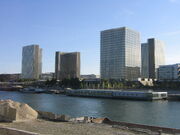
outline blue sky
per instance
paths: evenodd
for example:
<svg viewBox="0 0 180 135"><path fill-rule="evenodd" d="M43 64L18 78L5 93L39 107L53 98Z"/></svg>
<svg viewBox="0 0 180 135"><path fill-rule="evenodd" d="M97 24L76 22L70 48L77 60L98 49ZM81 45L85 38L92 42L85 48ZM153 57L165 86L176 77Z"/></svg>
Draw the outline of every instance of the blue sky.
<svg viewBox="0 0 180 135"><path fill-rule="evenodd" d="M92 73L99 74L100 44L100 31L111 28L126 26L141 32L141 41L146 42L147 38L154 37L164 41L166 44L165 48L166 56L166 64L179 63L180 61L180 0L0 0L0 73L14 73L21 72L21 64L22 46L33 44L39 44L43 50L43 72L49 72L54 71L54 59L55 51L63 51L67 52L76 51L81 51L81 74L88 74Z"/></svg>

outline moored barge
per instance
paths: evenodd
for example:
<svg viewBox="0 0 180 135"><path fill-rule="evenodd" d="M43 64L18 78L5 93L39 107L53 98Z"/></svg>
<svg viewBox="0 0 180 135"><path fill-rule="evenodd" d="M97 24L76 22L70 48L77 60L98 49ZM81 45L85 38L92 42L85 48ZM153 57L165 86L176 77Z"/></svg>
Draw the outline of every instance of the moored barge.
<svg viewBox="0 0 180 135"><path fill-rule="evenodd" d="M79 89L77 90L68 90L66 91L66 95L71 96L77 96L88 97L92 97L109 98L125 99L140 100L156 100L167 99L168 97L168 96L167 92L161 92L145 91L129 91L113 90L93 90L89 89L87 90Z"/></svg>

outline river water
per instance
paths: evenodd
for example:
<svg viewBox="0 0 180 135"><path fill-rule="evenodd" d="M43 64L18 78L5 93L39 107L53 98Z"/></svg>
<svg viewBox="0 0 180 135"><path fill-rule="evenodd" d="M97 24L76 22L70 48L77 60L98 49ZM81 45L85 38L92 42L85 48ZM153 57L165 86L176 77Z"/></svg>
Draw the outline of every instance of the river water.
<svg viewBox="0 0 180 135"><path fill-rule="evenodd" d="M103 117L107 117L111 119L111 120L128 122L135 123L150 125L160 126L167 127L176 128L180 129L180 102L176 101L134 101L128 100L110 99L96 98L74 97L67 96L63 95L49 94L34 94L14 92L8 92L0 91L0 99L10 99L21 102L25 102L35 109L44 111L53 112L59 114L67 114L74 117L83 116Z"/></svg>

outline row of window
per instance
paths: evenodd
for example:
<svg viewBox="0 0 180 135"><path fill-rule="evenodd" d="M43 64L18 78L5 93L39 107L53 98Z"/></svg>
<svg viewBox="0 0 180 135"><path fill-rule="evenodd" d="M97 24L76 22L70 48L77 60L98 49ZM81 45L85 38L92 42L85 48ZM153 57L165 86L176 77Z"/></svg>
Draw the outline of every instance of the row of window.
<svg viewBox="0 0 180 135"><path fill-rule="evenodd" d="M137 97L142 97L146 95L145 93L132 93L118 92L111 92L97 91L76 91L71 94L86 96L118 96L116 97L120 96L124 96ZM158 94L153 94L153 97L157 97L160 95ZM161 94L162 97L164 97L167 95L165 94Z"/></svg>

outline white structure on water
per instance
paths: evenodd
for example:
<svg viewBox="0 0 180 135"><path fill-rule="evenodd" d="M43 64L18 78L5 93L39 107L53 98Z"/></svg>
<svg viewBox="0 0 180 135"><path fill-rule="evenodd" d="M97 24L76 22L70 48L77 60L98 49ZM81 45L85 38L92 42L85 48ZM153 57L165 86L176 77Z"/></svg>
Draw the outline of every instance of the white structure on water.
<svg viewBox="0 0 180 135"><path fill-rule="evenodd" d="M167 92L161 92L145 91L128 91L112 90L85 90L81 89L79 90L67 90L66 93L67 95L72 96L78 96L91 97L95 97L112 98L124 99L141 100L152 100L167 99Z"/></svg>

